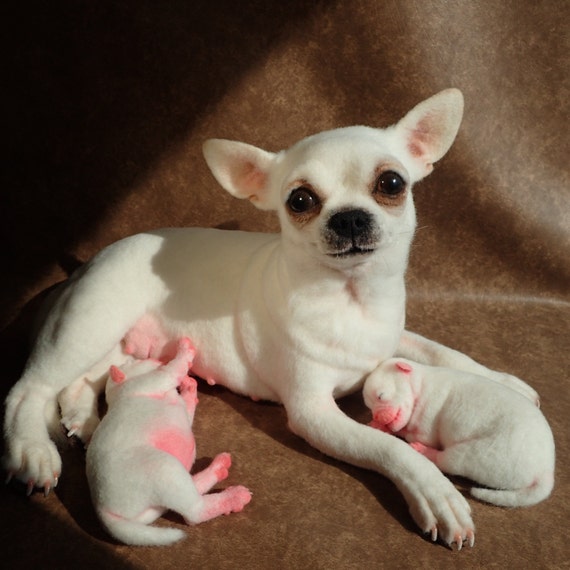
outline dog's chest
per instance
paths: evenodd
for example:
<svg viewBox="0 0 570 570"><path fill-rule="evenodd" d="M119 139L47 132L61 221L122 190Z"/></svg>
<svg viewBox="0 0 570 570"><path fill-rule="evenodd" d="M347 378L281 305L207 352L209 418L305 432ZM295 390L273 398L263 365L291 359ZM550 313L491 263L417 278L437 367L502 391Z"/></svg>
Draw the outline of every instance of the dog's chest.
<svg viewBox="0 0 570 570"><path fill-rule="evenodd" d="M362 370L365 374L383 360L394 354L403 328L403 302L380 302L365 305L340 295L331 297L316 304L307 303L302 316L298 314L290 325L290 333L294 344L311 353L313 358L339 369Z"/></svg>

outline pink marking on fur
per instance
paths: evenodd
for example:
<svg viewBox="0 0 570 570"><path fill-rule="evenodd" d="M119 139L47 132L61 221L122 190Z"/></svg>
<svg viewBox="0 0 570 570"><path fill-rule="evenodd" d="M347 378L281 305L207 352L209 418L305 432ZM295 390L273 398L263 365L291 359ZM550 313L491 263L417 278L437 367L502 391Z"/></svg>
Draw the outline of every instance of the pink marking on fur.
<svg viewBox="0 0 570 570"><path fill-rule="evenodd" d="M406 374L410 374L413 370L413 368L408 364L404 362L397 362L395 365L397 369L401 371Z"/></svg>
<svg viewBox="0 0 570 570"><path fill-rule="evenodd" d="M437 457L440 452L439 450L425 445L421 443L416 441L417 442L411 442L410 445L416 451L423 455L432 462L437 464Z"/></svg>
<svg viewBox="0 0 570 570"><path fill-rule="evenodd" d="M122 383L125 379L126 376L124 372L114 365L113 364L110 368L110 374L111 378L114 382L118 384Z"/></svg>
<svg viewBox="0 0 570 570"><path fill-rule="evenodd" d="M102 509L102 510L105 514L111 518L118 520L124 520L124 517L108 509Z"/></svg>
<svg viewBox="0 0 570 570"><path fill-rule="evenodd" d="M195 441L193 436L177 429L157 431L151 437L151 444L152 446L173 456L177 459L184 465L185 469L189 471L193 463L195 451Z"/></svg>

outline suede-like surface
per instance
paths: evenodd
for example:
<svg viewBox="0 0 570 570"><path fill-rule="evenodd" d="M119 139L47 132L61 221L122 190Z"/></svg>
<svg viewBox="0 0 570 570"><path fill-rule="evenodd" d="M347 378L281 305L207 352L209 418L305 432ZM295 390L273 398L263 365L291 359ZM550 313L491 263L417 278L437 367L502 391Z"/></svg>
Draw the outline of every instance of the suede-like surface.
<svg viewBox="0 0 570 570"><path fill-rule="evenodd" d="M353 124L385 126L396 121L416 103L449 85L462 89L466 100L465 116L457 141L432 174L414 189L419 223L409 269L408 327L465 352L489 366L518 375L538 389L557 444L556 484L552 497L537 506L513 511L470 501L477 527L476 548L456 553L420 537L408 515L405 502L392 483L378 475L326 458L287 430L284 410L276 405L255 403L203 382L194 425L200 466L219 452L231 451L234 462L227 484L246 484L254 497L244 511L188 529L188 539L169 548L135 548L115 544L103 533L91 506L84 471L84 454L79 444L64 451L61 484L46 500L38 493L27 499L16 484L0 490L0 546L4 568L328 568L563 568L570 563L566 526L570 519L569 443L570 295L570 190L568 172L568 3L563 0L539 1L354 0L347 2L178 1L160 2L126 0L122 2L71 2L22 4L5 19L4 161L0 223L3 256L1 305L2 399L18 377L27 352L26 339L37 304L30 301L104 246L131 233L164 226L206 226L277 232L276 218L228 196L214 182L201 156L201 142L210 137L232 138L276 151L313 132ZM344 409L364 422L368 417L358 393L343 402ZM174 515L159 524L183 525Z"/></svg>

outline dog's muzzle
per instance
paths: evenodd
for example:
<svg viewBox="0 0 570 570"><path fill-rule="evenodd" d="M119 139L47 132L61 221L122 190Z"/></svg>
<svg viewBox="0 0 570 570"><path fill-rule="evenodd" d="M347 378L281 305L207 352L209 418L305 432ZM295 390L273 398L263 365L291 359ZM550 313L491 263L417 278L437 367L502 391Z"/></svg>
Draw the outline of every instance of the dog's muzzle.
<svg viewBox="0 0 570 570"><path fill-rule="evenodd" d="M336 213L331 216L328 221L325 234L325 238L329 249L328 255L335 257L342 257L372 253L375 249L378 241L379 231L372 215L364 209L353 209L351 210L344 210Z"/></svg>

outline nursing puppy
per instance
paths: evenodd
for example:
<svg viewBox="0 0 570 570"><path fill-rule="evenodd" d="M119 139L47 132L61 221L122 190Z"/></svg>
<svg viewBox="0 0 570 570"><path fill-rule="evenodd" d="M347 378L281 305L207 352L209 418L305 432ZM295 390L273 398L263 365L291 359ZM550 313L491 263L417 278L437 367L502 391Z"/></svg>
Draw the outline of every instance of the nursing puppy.
<svg viewBox="0 0 570 570"><path fill-rule="evenodd" d="M444 472L465 477L490 488L472 487L471 494L481 500L501 506L512 507L533 505L548 497L553 489L555 449L552 433L544 416L532 402L504 386L476 375L443 368L424 366L400 359L390 359L382 364L366 379L363 390L364 401L373 413L372 426L405 438L414 448L432 461Z"/></svg>
<svg viewBox="0 0 570 570"><path fill-rule="evenodd" d="M286 408L290 429L326 454L378 472L392 479L407 499L412 517L424 532L438 533L446 543L461 543L474 528L467 501L432 463L401 441L349 419L335 404L335 398L360 389L366 375L395 354L417 361L471 371L509 385L535 399L536 393L517 378L487 369L462 354L404 331L405 305L404 275L416 222L411 186L431 172L434 163L447 152L459 128L464 102L459 90L449 89L419 104L395 125L385 129L351 127L324 132L302 140L289 149L275 154L240 142L209 140L204 146L205 159L219 183L232 195L250 200L257 208L277 210L282 231L279 235L200 229L171 229L138 234L107 247L73 277L52 304L22 377L7 397L5 423L6 469L30 486L43 487L47 493L62 472L59 454L48 434L45 413L57 424L56 394L79 377L95 375L94 371L116 363L117 347L129 330L150 323L163 339L192 338L197 350L193 372L247 396L281 402Z"/></svg>
<svg viewBox="0 0 570 570"><path fill-rule="evenodd" d="M86 469L91 495L96 512L109 534L121 542L133 545L166 545L181 539L186 535L181 529L147 526L169 509L182 515L188 524L204 522L220 515L241 511L252 497L245 487L230 487L219 493L205 495L213 486L227 477L232 458L226 453L216 456L210 466L192 477L189 472L196 456L195 441L191 429L197 402L196 381L188 377L187 373L194 354L188 339L182 339L175 358L165 365L156 360L134 360L120 368L112 366L106 388L107 412L94 434L87 449Z"/></svg>

